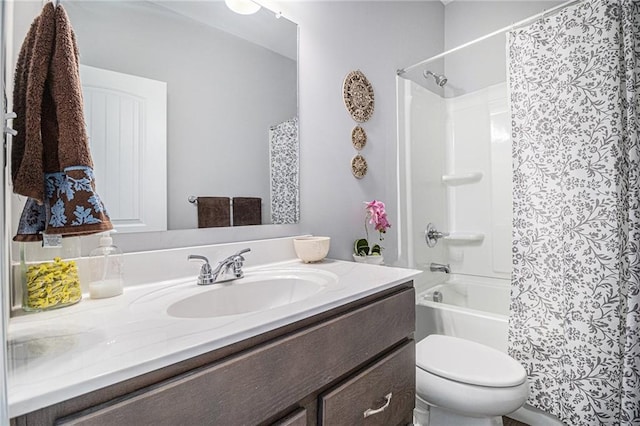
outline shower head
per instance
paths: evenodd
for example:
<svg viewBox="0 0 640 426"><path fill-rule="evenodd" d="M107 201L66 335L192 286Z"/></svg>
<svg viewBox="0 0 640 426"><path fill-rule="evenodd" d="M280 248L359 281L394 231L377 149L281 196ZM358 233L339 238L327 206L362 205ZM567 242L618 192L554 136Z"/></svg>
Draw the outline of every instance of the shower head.
<svg viewBox="0 0 640 426"><path fill-rule="evenodd" d="M423 74L425 78L428 78L428 76L432 76L438 86L442 87L447 84L447 79L444 75L435 73L429 70L425 70Z"/></svg>

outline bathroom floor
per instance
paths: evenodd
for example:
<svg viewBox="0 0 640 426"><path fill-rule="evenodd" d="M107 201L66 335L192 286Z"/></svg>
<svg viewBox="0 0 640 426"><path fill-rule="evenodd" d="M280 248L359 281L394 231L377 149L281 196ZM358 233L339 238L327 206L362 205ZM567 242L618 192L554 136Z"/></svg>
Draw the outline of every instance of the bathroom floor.
<svg viewBox="0 0 640 426"><path fill-rule="evenodd" d="M510 418L508 417L503 416L503 426L529 426L529 425Z"/></svg>

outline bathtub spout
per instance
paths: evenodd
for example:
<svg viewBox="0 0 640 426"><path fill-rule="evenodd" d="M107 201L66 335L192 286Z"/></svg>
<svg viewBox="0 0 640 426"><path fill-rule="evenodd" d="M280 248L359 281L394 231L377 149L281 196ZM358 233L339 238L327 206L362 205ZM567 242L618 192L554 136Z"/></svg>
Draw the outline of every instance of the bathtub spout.
<svg viewBox="0 0 640 426"><path fill-rule="evenodd" d="M449 274L451 270L449 264L430 263L430 271L433 272L443 272Z"/></svg>

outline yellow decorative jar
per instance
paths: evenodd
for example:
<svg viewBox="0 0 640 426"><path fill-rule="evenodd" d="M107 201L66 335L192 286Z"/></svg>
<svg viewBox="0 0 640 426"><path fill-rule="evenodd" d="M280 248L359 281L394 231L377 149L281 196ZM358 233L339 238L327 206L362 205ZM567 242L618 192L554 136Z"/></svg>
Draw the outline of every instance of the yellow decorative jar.
<svg viewBox="0 0 640 426"><path fill-rule="evenodd" d="M64 238L62 246L53 248L43 248L41 243L20 243L20 257L22 281L22 308L26 311L42 311L64 307L77 303L82 299L82 293L76 259L80 257L80 246L78 237Z"/></svg>

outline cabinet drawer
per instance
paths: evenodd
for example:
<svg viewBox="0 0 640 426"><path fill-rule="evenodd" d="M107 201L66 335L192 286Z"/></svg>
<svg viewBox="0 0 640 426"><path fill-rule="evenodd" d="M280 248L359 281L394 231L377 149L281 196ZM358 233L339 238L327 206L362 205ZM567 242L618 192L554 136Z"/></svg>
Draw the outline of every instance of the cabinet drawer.
<svg viewBox="0 0 640 426"><path fill-rule="evenodd" d="M330 426L378 425L383 426L389 426L410 423L415 402L415 341L410 341L401 347L363 371L327 393L320 397L321 425Z"/></svg>

